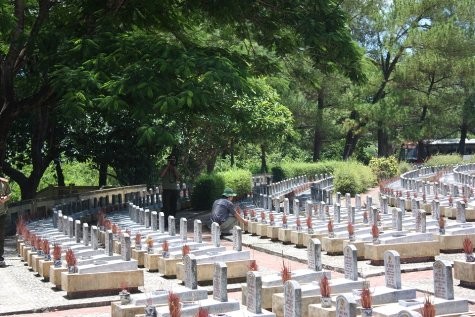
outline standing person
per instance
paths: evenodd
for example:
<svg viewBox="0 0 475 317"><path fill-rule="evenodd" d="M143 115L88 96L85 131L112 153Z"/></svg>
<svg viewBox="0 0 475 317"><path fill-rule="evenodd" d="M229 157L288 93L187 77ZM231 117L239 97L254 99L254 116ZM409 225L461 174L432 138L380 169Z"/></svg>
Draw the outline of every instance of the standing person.
<svg viewBox="0 0 475 317"><path fill-rule="evenodd" d="M226 188L223 193L221 198L217 199L213 204L211 213L210 220L219 224L221 233L222 236L231 235L231 231L235 225L239 222L247 223L246 222L235 208L232 202L236 195L231 188Z"/></svg>
<svg viewBox="0 0 475 317"><path fill-rule="evenodd" d="M5 267L5 261L3 256L4 254L5 229L5 221L7 214L8 208L6 203L11 198L11 192L10 187L8 183L8 179L1 177L0 173L0 267Z"/></svg>
<svg viewBox="0 0 475 317"><path fill-rule="evenodd" d="M178 184L177 183L179 179L179 175L176 168L176 157L172 155L168 158L168 163L166 167L162 171L160 176L162 181L162 194L163 208L165 219L165 226L168 226L168 216L176 216L177 206L177 202L179 195L179 189L177 188Z"/></svg>

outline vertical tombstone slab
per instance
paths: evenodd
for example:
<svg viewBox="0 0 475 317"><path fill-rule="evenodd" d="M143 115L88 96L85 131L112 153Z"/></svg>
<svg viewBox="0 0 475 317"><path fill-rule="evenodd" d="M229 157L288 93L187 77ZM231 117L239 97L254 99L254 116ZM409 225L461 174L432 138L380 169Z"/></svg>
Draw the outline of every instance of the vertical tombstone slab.
<svg viewBox="0 0 475 317"><path fill-rule="evenodd" d="M360 194L356 194L355 197L355 208L357 212L360 212L361 210L361 196Z"/></svg>
<svg viewBox="0 0 475 317"><path fill-rule="evenodd" d="M426 219L426 211L421 209L419 211L421 219L420 224L420 230L422 233L426 233L427 224Z"/></svg>
<svg viewBox="0 0 475 317"><path fill-rule="evenodd" d="M371 213L372 217L371 215L371 222L372 220L371 224L374 225L378 225L378 218L379 212L377 208L376 207L372 207Z"/></svg>
<svg viewBox="0 0 475 317"><path fill-rule="evenodd" d="M145 225L145 210L144 208L140 208L139 211L139 222L141 225ZM142 204L143 206L143 203Z"/></svg>
<svg viewBox="0 0 475 317"><path fill-rule="evenodd" d="M168 218L168 231L170 236L175 236L176 234L175 217L170 215Z"/></svg>
<svg viewBox="0 0 475 317"><path fill-rule="evenodd" d="M112 256L113 254L113 235L112 230L108 230L106 231L105 240L105 254L109 256Z"/></svg>
<svg viewBox="0 0 475 317"><path fill-rule="evenodd" d="M150 215L151 213L149 209L145 209L144 214L144 224L146 228L150 228L151 224L151 219Z"/></svg>
<svg viewBox="0 0 475 317"><path fill-rule="evenodd" d="M381 207L383 215L384 214L388 214L388 200L387 196L383 196L382 199L382 203Z"/></svg>
<svg viewBox="0 0 475 317"><path fill-rule="evenodd" d="M157 231L158 227L158 215L157 211L152 211L151 214L151 227L152 231Z"/></svg>
<svg viewBox="0 0 475 317"><path fill-rule="evenodd" d="M404 213L406 209L406 207L405 209L406 203L406 202L405 198L401 198L400 201L399 209L400 208Z"/></svg>
<svg viewBox="0 0 475 317"><path fill-rule="evenodd" d="M392 208L392 219L391 217L392 223L392 229L395 230L396 230L397 224L397 218L398 212L398 208Z"/></svg>
<svg viewBox="0 0 475 317"><path fill-rule="evenodd" d="M367 197L366 195L366 210L370 210L371 206L373 206L373 197L368 195Z"/></svg>
<svg viewBox="0 0 475 317"><path fill-rule="evenodd" d="M197 289L197 261L194 255L192 254L188 254L183 257L184 268L185 274L185 282L184 280L185 287L187 287L191 289Z"/></svg>
<svg viewBox="0 0 475 317"><path fill-rule="evenodd" d="M160 233L164 233L165 231L165 217L163 212L159 212L159 231Z"/></svg>
<svg viewBox="0 0 475 317"><path fill-rule="evenodd" d="M452 274L452 266L449 261L441 260L436 260L433 265L434 294L435 297L440 298L447 300L451 300L454 299L453 277Z"/></svg>
<svg viewBox="0 0 475 317"><path fill-rule="evenodd" d="M197 243L202 243L202 224L201 220L197 219L195 219L194 222L194 242Z"/></svg>
<svg viewBox="0 0 475 317"><path fill-rule="evenodd" d="M357 250L355 246L353 245L348 245L343 248L344 259L344 276L345 278L350 280L357 281L358 280L357 259Z"/></svg>
<svg viewBox="0 0 475 317"><path fill-rule="evenodd" d="M79 220L75 220L74 224L75 226L75 231L74 229L75 235L76 243L80 243L81 241L81 221Z"/></svg>
<svg viewBox="0 0 475 317"><path fill-rule="evenodd" d="M211 226L211 235L212 243L214 247L219 247L220 245L220 228L218 223L214 222L213 222Z"/></svg>
<svg viewBox="0 0 475 317"><path fill-rule="evenodd" d="M98 248L98 237L99 231L97 226L92 226L91 229L91 245L93 250L97 250Z"/></svg>
<svg viewBox="0 0 475 317"><path fill-rule="evenodd" d="M242 251L242 229L238 226L234 226L233 231L232 229L233 239L233 250L236 251Z"/></svg>
<svg viewBox="0 0 475 317"><path fill-rule="evenodd" d="M413 215L415 215L415 231L417 232L421 232L421 226L422 218L421 211L419 208L417 211L416 209L414 213L413 211Z"/></svg>
<svg viewBox="0 0 475 317"><path fill-rule="evenodd" d="M274 211L276 212L280 212L280 199L278 197L273 199L274 203L273 201Z"/></svg>
<svg viewBox="0 0 475 317"><path fill-rule="evenodd" d="M384 252L384 258L385 280L385 286L389 288L397 289L401 289L401 277L400 260L400 256L398 252L393 250L389 250Z"/></svg>
<svg viewBox="0 0 475 317"><path fill-rule="evenodd" d="M53 211L53 215L52 217L53 223L53 227L56 228L58 227L58 209L57 211L54 207Z"/></svg>
<svg viewBox="0 0 475 317"><path fill-rule="evenodd" d="M397 217L396 230L398 231L402 231L403 214L403 210L399 209L398 208Z"/></svg>
<svg viewBox="0 0 475 317"><path fill-rule="evenodd" d="M187 219L183 217L181 217L180 220L180 239L184 242L188 241L187 240Z"/></svg>
<svg viewBox="0 0 475 317"><path fill-rule="evenodd" d="M74 237L74 219L71 217L67 217L67 229L66 233L70 239Z"/></svg>
<svg viewBox="0 0 475 317"><path fill-rule="evenodd" d="M339 203L338 203L334 205L334 222L336 223L340 223L341 221L341 208Z"/></svg>
<svg viewBox="0 0 475 317"><path fill-rule="evenodd" d="M350 223L355 224L356 216L356 214L355 207L350 207L350 209L348 211L348 216L349 222L352 222Z"/></svg>
<svg viewBox="0 0 475 317"><path fill-rule="evenodd" d="M293 201L293 207L292 212L295 216L296 215L299 213L300 206L300 203L298 199L295 198Z"/></svg>
<svg viewBox="0 0 475 317"><path fill-rule="evenodd" d="M247 290L247 294L246 298L247 308L248 311L254 314L258 314L262 313L262 307L261 309L262 301L262 279L260 273L255 271L248 271L246 276Z"/></svg>
<svg viewBox="0 0 475 317"><path fill-rule="evenodd" d="M290 208L289 204L289 200L288 198L284 198L284 212L287 216L289 214L289 210Z"/></svg>
<svg viewBox="0 0 475 317"><path fill-rule="evenodd" d="M306 218L311 217L312 217L312 204L313 204L311 200L307 200L305 203L305 208Z"/></svg>
<svg viewBox="0 0 475 317"><path fill-rule="evenodd" d="M284 303L283 312L284 317L302 317L302 292L301 287L297 281L291 280L287 280L284 285Z"/></svg>
<svg viewBox="0 0 475 317"><path fill-rule="evenodd" d="M309 244L307 249L308 267L309 269L317 271L322 271L323 267L322 268L321 253L321 243L319 239L315 238L309 240Z"/></svg>
<svg viewBox="0 0 475 317"><path fill-rule="evenodd" d="M338 295L336 298L336 317L356 317L357 314L356 309L356 303L355 303L349 298L345 295Z"/></svg>
<svg viewBox="0 0 475 317"><path fill-rule="evenodd" d="M348 210L351 209L351 195L350 193L346 193L345 195L345 199L346 207Z"/></svg>
<svg viewBox="0 0 475 317"><path fill-rule="evenodd" d="M456 206L456 222L461 223L466 223L466 215L465 206L465 202L461 201L457 201Z"/></svg>
<svg viewBox="0 0 475 317"><path fill-rule="evenodd" d="M89 227L88 223L84 223L82 229L82 234L83 244L84 246L88 246L89 244Z"/></svg>
<svg viewBox="0 0 475 317"><path fill-rule="evenodd" d="M59 209L58 213L57 228L59 232L63 232L63 217L61 209L60 211Z"/></svg>
<svg viewBox="0 0 475 317"><path fill-rule="evenodd" d="M227 285L227 265L223 262L215 262L214 266L213 285L213 299L222 302L228 302Z"/></svg>
<svg viewBox="0 0 475 317"><path fill-rule="evenodd" d="M129 234L128 233L124 233L123 238L121 244L121 256L122 260L126 261L130 261L131 259L131 239Z"/></svg>

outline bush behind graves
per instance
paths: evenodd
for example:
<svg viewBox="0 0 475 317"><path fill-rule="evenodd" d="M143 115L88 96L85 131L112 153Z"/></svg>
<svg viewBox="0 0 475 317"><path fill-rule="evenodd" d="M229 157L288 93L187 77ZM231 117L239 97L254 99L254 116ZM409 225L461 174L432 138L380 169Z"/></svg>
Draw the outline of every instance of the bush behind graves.
<svg viewBox="0 0 475 317"><path fill-rule="evenodd" d="M225 183L224 178L220 175L214 173L212 174L202 174L195 180L191 197L191 202L193 209L198 210L205 210L210 209L214 200L218 197L223 193L225 187Z"/></svg>
<svg viewBox="0 0 475 317"><path fill-rule="evenodd" d="M423 164L426 166L431 166L450 165L454 165L459 164L463 162L463 159L461 155L455 153L453 154L433 155Z"/></svg>
<svg viewBox="0 0 475 317"><path fill-rule="evenodd" d="M371 158L369 162L369 166L378 180L390 179L398 175L399 170L398 167L398 162L395 156L391 156L387 157L375 157Z"/></svg>
<svg viewBox="0 0 475 317"><path fill-rule="evenodd" d="M351 161L349 162L340 162L337 166L333 174L334 178L334 188L335 192L349 193L353 196L358 193L362 193L367 191L370 188L376 185L376 178L371 169L371 168L360 163Z"/></svg>
<svg viewBox="0 0 475 317"><path fill-rule="evenodd" d="M324 174L332 174L339 162L337 161L323 161L321 162L312 163L302 162L287 162L280 165L272 168L273 180L275 182L284 179L305 175L310 179L314 179L315 175Z"/></svg>
<svg viewBox="0 0 475 317"><path fill-rule="evenodd" d="M226 187L232 188L237 194L237 199L244 197L251 192L251 185L252 175L250 171L239 169L234 169L230 170L209 174L201 174L196 180L193 186L193 191L191 197L191 203L193 208L197 210L206 210L211 208L214 200L220 197Z"/></svg>
<svg viewBox="0 0 475 317"><path fill-rule="evenodd" d="M232 188L237 195L236 199L244 198L249 193L252 191L252 175L250 171L243 169L233 169L226 171L217 173L224 179L225 188L226 187Z"/></svg>

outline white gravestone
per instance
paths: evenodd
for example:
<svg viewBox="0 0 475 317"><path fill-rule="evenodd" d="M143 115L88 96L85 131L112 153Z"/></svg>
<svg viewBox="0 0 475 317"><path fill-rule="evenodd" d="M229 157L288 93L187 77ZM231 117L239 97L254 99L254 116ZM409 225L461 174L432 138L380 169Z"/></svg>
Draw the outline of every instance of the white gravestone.
<svg viewBox="0 0 475 317"><path fill-rule="evenodd" d="M247 291L246 302L248 311L254 314L260 314L262 311L261 304L262 306L262 300L261 296L262 288L262 279L260 273L255 271L248 271L246 277L247 287Z"/></svg>
<svg viewBox="0 0 475 317"><path fill-rule="evenodd" d="M191 289L197 289L197 261L194 255L192 254L188 254L184 256L183 255L183 260L185 276L185 280L184 282L185 286Z"/></svg>
<svg viewBox="0 0 475 317"><path fill-rule="evenodd" d="M194 240L192 240L196 243L202 243L202 224L201 220L197 219L195 219L194 222Z"/></svg>
<svg viewBox="0 0 475 317"><path fill-rule="evenodd" d="M401 289L401 274L400 261L400 257L399 253L393 250L389 250L384 252L384 257L385 279L385 286L389 288L397 289Z"/></svg>
<svg viewBox="0 0 475 317"><path fill-rule="evenodd" d="M228 302L227 285L227 265L223 262L217 262L214 264L213 287L213 299L222 302Z"/></svg>
<svg viewBox="0 0 475 317"><path fill-rule="evenodd" d="M302 317L302 291L300 286L298 282L293 280L287 280L284 285L284 307L283 309L284 317Z"/></svg>
<svg viewBox="0 0 475 317"><path fill-rule="evenodd" d="M441 260L436 260L433 265L434 294L435 297L444 299L449 300L454 300L454 292L452 270L452 266L449 261Z"/></svg>
<svg viewBox="0 0 475 317"><path fill-rule="evenodd" d="M355 246L353 245L348 245L343 248L344 257L344 276L345 278L350 280L357 281L358 279L357 262L357 250Z"/></svg>
<svg viewBox="0 0 475 317"><path fill-rule="evenodd" d="M318 271L322 271L321 250L321 243L319 239L315 238L309 240L309 243L307 251L308 264L308 268L312 270Z"/></svg>

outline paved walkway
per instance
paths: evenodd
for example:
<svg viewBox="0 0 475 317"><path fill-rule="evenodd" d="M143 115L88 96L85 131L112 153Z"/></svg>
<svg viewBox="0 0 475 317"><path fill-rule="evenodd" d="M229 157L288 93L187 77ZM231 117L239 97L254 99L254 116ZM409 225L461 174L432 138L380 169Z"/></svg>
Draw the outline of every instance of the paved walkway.
<svg viewBox="0 0 475 317"><path fill-rule="evenodd" d="M6 255L7 267L0 269L0 315L7 316L22 314L22 316L74 316L101 317L110 316L110 302L118 300L118 296L107 296L79 299L67 299L64 291L54 289L50 283L43 281L26 267L16 253L14 237L9 237L6 244ZM256 260L262 275L280 271L283 261L293 270L306 267L306 249L299 249L292 245L286 245L247 234L243 234L243 243L246 249L250 249L252 257ZM432 292L433 288L432 263L419 263L415 264L402 264L402 286L416 288L419 296L423 296L423 292ZM383 268L369 265L368 261L358 261L358 268L360 275L370 281L372 287L384 285ZM145 271L145 286L139 290L145 293L177 283L177 280L165 279L157 273L150 273ZM332 278L342 277L343 265L343 256L328 256L322 253L322 261L325 268L333 271ZM475 290L468 289L458 286L459 281L454 280L454 291L456 297L469 299L471 303L470 310L475 312ZM185 217L190 220L197 219L207 220L208 216L204 213L187 211L178 213L177 217ZM228 287L230 298L241 298L240 288L238 284L233 284ZM451 261L464 258L462 254L443 254L436 258ZM223 245L232 248L232 242L228 239L223 241ZM209 232L204 232L203 240L211 241ZM191 225L193 221L187 221Z"/></svg>

